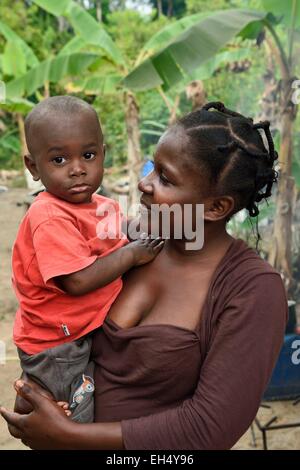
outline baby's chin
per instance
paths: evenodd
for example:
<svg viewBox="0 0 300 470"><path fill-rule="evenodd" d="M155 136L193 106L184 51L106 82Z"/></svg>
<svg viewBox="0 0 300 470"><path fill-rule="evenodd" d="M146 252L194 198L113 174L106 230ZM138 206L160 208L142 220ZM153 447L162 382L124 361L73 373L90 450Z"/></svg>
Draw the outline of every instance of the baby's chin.
<svg viewBox="0 0 300 470"><path fill-rule="evenodd" d="M74 193L73 193L69 191L63 192L54 192L48 191L56 197L70 203L77 204L87 203L91 202L93 192L91 188L88 189L90 190Z"/></svg>

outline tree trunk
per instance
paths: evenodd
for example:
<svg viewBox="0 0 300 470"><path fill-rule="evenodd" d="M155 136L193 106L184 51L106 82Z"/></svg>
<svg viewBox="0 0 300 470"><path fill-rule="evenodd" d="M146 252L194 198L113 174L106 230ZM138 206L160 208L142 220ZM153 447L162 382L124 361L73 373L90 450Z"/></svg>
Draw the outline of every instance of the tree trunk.
<svg viewBox="0 0 300 470"><path fill-rule="evenodd" d="M57 19L58 25L58 30L60 33L67 29L68 24L66 20L63 16L59 16Z"/></svg>
<svg viewBox="0 0 300 470"><path fill-rule="evenodd" d="M157 0L157 4L158 18L162 15L163 11L162 10L162 0Z"/></svg>
<svg viewBox="0 0 300 470"><path fill-rule="evenodd" d="M45 81L44 84L44 99L46 99L50 97L50 86L49 81Z"/></svg>
<svg viewBox="0 0 300 470"><path fill-rule="evenodd" d="M101 0L96 0L96 15L98 22L102 22L102 9Z"/></svg>
<svg viewBox="0 0 300 470"><path fill-rule="evenodd" d="M142 161L140 143L139 120L139 109L134 96L131 92L125 92L126 113L125 116L128 140L128 156L129 178L129 207L134 204L139 204L139 192L137 187L140 177L140 173Z"/></svg>
<svg viewBox="0 0 300 470"><path fill-rule="evenodd" d="M281 135L281 142L279 154L279 161L280 171L276 204L276 212L274 224L273 244L269 256L269 262L282 274L287 290L291 292L292 284L292 254L291 250L292 244L292 230L293 210L294 188L294 179L291 175L292 161L292 136L293 122L296 116L296 107L291 100L291 80L282 80L282 86L281 127L280 131Z"/></svg>
<svg viewBox="0 0 300 470"><path fill-rule="evenodd" d="M33 190L40 186L40 183L34 181L29 171L25 166L24 161L24 155L29 154L26 142L25 134L24 121L23 115L19 113L16 114L19 131L19 132L21 147L21 157L23 162L24 168L24 173L26 184L28 189Z"/></svg>
<svg viewBox="0 0 300 470"><path fill-rule="evenodd" d="M196 111L198 109L202 108L206 102L206 93L205 91L203 82L200 80L195 80L191 82L186 86L186 93L187 99L191 101L192 103L192 111Z"/></svg>
<svg viewBox="0 0 300 470"><path fill-rule="evenodd" d="M28 154L28 150L26 142L25 134L24 119L22 115L23 114L17 113L16 118L17 116L17 120L19 131L20 140L21 146L21 155L22 161L24 156L24 155Z"/></svg>
<svg viewBox="0 0 300 470"><path fill-rule="evenodd" d="M175 99L174 100L174 104L171 109L170 112L169 121L168 121L170 126L174 124L176 124L175 123L177 119L177 112L180 102L180 95L176 95Z"/></svg>
<svg viewBox="0 0 300 470"><path fill-rule="evenodd" d="M168 4L167 17L169 18L173 16L173 0L168 0Z"/></svg>

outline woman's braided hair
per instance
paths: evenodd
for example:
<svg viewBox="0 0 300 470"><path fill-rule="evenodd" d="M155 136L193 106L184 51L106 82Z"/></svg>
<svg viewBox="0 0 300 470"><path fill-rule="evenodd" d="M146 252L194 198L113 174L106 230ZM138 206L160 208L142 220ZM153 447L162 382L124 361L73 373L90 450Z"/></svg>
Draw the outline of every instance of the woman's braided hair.
<svg viewBox="0 0 300 470"><path fill-rule="evenodd" d="M270 197L273 183L277 181L277 173L274 169L274 162L278 157L269 128L270 123L265 121L254 124L252 119L227 109L222 102L209 102L199 110L186 115L178 121L178 125L183 127L189 139L189 146L188 150L200 164L204 164L210 175L210 181L217 189L220 194L234 196L235 206L233 214L244 208L248 210L250 216L255 217L260 213L257 204L263 199ZM264 131L268 145L268 150L265 146L259 129ZM210 109L216 110L212 113Z"/></svg>

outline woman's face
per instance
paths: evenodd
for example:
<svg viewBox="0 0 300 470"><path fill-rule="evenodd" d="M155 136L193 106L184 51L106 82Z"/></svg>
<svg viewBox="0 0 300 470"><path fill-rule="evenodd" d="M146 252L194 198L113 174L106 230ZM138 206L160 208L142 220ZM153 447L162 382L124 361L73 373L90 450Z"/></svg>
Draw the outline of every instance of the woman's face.
<svg viewBox="0 0 300 470"><path fill-rule="evenodd" d="M166 219L164 223L170 226L170 237L173 238L175 228L175 224L179 224L181 229L184 222L184 211L191 211L190 221L195 229L196 204L205 204L208 193L208 180L202 172L200 165L187 155L188 139L183 129L179 128L169 130L163 135L158 144L154 157L154 170L139 182L139 189L142 193L141 200L142 207L141 214L141 221L143 230L156 236L158 235L162 236L161 232L164 214L169 211L170 214L169 223ZM153 213L157 213L158 205L166 210L160 212L159 222L153 223ZM174 213L169 210L171 206L175 209L175 204L177 209ZM146 221L148 225L148 231L146 227Z"/></svg>

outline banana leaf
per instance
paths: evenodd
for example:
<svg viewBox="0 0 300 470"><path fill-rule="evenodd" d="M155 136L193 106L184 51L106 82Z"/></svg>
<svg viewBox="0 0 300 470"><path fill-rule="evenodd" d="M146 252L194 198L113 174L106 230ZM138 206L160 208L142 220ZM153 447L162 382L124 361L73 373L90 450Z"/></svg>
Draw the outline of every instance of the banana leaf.
<svg viewBox="0 0 300 470"><path fill-rule="evenodd" d="M35 4L57 17L62 16L66 17L78 35L87 43L101 47L115 63L120 64L124 63L121 53L109 35L105 30L102 25L81 6L72 0L63 0L62 2L58 0L32 0Z"/></svg>
<svg viewBox="0 0 300 470"><path fill-rule="evenodd" d="M261 21L266 17L266 13L255 11L237 9L233 10L226 10L214 12L204 18L201 19L172 40L170 44L139 65L129 74L124 78L124 85L130 89L136 91L141 91L160 86L165 90L167 90L191 73L197 68L208 60L215 56L216 53L249 24L254 21Z"/></svg>
<svg viewBox="0 0 300 470"><path fill-rule="evenodd" d="M78 53L77 54L65 55L43 61L36 67L32 69L24 75L7 83L6 90L6 95L8 99L11 98L22 97L25 93L28 97L39 88L43 86L45 82L56 82L67 76L79 76L86 69L97 59L97 55L94 54Z"/></svg>
<svg viewBox="0 0 300 470"><path fill-rule="evenodd" d="M35 55L33 51L24 40L17 35L10 27L1 21L0 22L0 34L2 34L8 42L14 43L16 44L17 43L21 48L24 54L26 59L26 63L29 68L33 67L38 65L39 61Z"/></svg>

